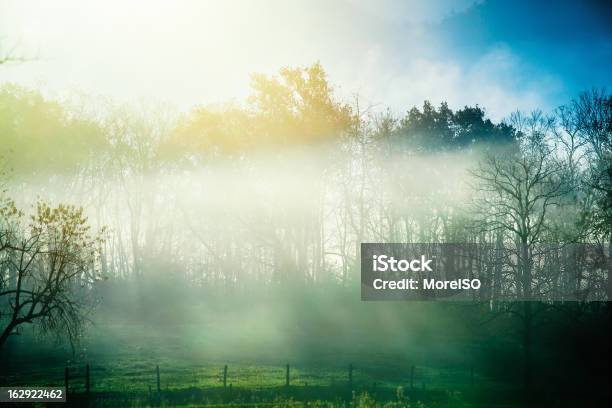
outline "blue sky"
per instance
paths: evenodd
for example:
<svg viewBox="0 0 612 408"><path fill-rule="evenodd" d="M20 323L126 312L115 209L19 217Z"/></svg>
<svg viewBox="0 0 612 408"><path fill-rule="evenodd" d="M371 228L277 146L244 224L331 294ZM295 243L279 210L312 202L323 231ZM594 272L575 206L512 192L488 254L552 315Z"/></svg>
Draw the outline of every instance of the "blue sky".
<svg viewBox="0 0 612 408"><path fill-rule="evenodd" d="M527 1L523 0L513 2L491 1L476 4L464 13L459 13L443 20L439 25L448 52L467 63L485 50L498 44L506 46L523 63L521 74L527 82L531 78L536 78L549 74L560 82L559 97L569 97L586 88L593 86L609 86L611 81L612 53L612 1L572 1L564 0L545 2Z"/></svg>
<svg viewBox="0 0 612 408"><path fill-rule="evenodd" d="M243 101L249 92L250 72L274 73L284 66L306 65L319 60L327 70L339 96L350 101L358 94L362 105L377 111L388 108L399 114L429 98L435 104L446 101L454 108L477 104L486 108L490 116L499 120L515 110L552 109L592 86L612 86L608 67L612 66L612 7L604 1L549 1L391 0L239 0L223 1L201 0L127 2L120 0L93 1L61 0L0 0L0 47L18 46L24 55L37 57L32 62L0 67L0 82L14 82L43 89L49 95L63 97L76 91L132 102L165 102L185 111L193 106Z"/></svg>

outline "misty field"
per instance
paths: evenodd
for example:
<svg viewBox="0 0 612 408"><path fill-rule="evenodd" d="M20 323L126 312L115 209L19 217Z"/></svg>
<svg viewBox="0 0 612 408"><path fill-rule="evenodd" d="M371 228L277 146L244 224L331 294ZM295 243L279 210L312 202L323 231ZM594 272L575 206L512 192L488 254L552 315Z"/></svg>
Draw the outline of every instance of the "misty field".
<svg viewBox="0 0 612 408"><path fill-rule="evenodd" d="M2 378L2 383L8 385L21 385L64 386L64 369L68 366L71 378L70 385L73 403L78 404L85 400L85 364L89 364L91 392L89 402L94 406L113 406L119 403L123 406L192 406L221 404L247 406L295 406L339 405L372 406L376 403L410 406L442 407L451 406L479 406L484 403L491 407L491 395L512 395L512 385L493 380L477 372L472 377L469 369L417 366L378 356L355 356L352 363L342 364L334 353L321 354L318 363L279 361L274 365L272 356L219 360L189 357L196 351L185 349L183 340L175 339L184 346L169 347L172 336L156 339L146 335L138 339L139 328L115 327L110 330L122 332L113 341L117 343L116 352L98 345L99 350L92 353L87 360L78 359L62 360L44 353L30 358L28 364L22 364L9 375ZM161 393L157 393L156 366L159 366ZM286 363L290 363L290 387L286 386ZM223 386L224 365L228 366L226 387ZM349 378L349 364L353 364L352 387ZM117 339L122 337L127 340L124 345Z"/></svg>

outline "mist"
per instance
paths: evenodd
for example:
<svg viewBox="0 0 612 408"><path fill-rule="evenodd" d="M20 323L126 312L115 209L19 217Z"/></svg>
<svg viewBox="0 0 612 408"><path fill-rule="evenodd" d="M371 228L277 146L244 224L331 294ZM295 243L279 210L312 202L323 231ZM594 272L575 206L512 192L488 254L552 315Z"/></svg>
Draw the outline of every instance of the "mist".
<svg viewBox="0 0 612 408"><path fill-rule="evenodd" d="M14 253L27 253L45 230L53 238L31 256L46 255L62 234L80 231L63 256L78 254L68 271L81 270L68 279L70 291L87 294L87 308L67 303L69 311L12 332L3 349L7 372L26 372L42 360L54 367L92 362L102 368L108 390L126 387L111 375L114 368L128 376L145 366L174 367L176 385L219 387L216 373L192 379L193 371L228 365L241 371L237 384L246 389L253 384L282 385L278 368L289 363L301 373L294 384L333 384L343 380L347 366L357 366L361 385L381 384L389 392L413 379L415 365L425 393L426 381L443 390L466 387L465 373L482 378L481 397L511 386L520 377L529 391L558 377L555 360L563 351L556 338L590 332L607 313L601 303L595 303L586 318L568 329L564 315L580 312L583 302L606 299L605 269L568 251L568 244L588 244L605 256L609 232L602 192L608 186L597 177L606 166L605 145L584 129L580 103L605 111L610 96L604 90L587 92L554 113L517 113L494 123L478 105L453 110L446 104L410 107L404 115L374 112L336 97L320 63L311 66L281 69L277 76L252 75L252 93L244 102L198 107L183 113L170 107L125 105L87 97L81 102L50 99L37 91L12 85L0 89L0 122L2 133L2 238L7 240L3 279L12 294L15 272L24 265ZM361 300L360 244L373 243L462 243L483 245L481 271L491 288L464 304L437 302L365 302ZM58 262L52 257L32 264L52 274ZM537 302L518 302L505 296L517 294L539 295ZM134 373L136 392L146 392L146 382ZM542 330L537 312L554 322ZM532 379L531 368L537 367L542 376ZM7 300L3 305L8 311L17 303ZM34 282L27 288L33 293L41 284ZM23 361L28 352L37 359Z"/></svg>

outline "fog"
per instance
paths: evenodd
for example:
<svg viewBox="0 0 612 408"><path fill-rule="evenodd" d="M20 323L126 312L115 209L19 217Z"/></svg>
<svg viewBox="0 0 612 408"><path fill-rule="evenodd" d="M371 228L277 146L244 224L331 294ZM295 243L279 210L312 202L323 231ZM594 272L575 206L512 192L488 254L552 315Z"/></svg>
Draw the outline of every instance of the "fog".
<svg viewBox="0 0 612 408"><path fill-rule="evenodd" d="M447 238L441 221L461 218L470 199L469 173L480 154L478 149L421 153L379 135L378 130L362 122L355 135L332 135L322 142L290 145L270 144L235 150L227 154L199 156L191 154L183 161L173 158L168 144L173 135L160 133L182 119L170 115L165 125L159 125L159 116L144 114L116 117L106 114L98 125L104 129L122 129L122 134L87 159L87 165L75 169L67 167L55 172L9 170L7 189L19 207L28 212L40 198L53 204L73 202L83 207L94 230L106 229L100 264L101 278L93 287L98 301L86 347L92 353L121 344L126 349L147 347L149 339L156 339L151 353L176 349L197 358L285 359L321 362L333 354L411 359L425 337L429 354L453 325L458 342L461 323L431 305L362 304L359 298L358 246L360 242L440 242ZM454 353L446 344L445 355Z"/></svg>
<svg viewBox="0 0 612 408"><path fill-rule="evenodd" d="M179 115L172 108L123 105L87 97L80 102L47 99L37 91L8 85L0 93L3 159L0 239L15 239L0 259L6 266L2 282L12 289L20 252L26 255L42 231L81 231L70 250L79 255L67 271L83 269L68 281L93 303L73 308L45 325L26 325L9 340L10 367L28 368L19 356L29 353L58 366L64 361L96 361L102 365L114 360L139 359L138 365L166 360L194 364L282 365L288 362L303 367L343 367L355 361L374 379L402 378L411 365L465 370L475 366L485 375L504 381L521 375L522 366L554 362L562 347L545 343L566 332L595 326L605 312L598 306L591 308L591 319L567 330L565 316L582 307L567 300L602 300L606 294L606 270L568 252L568 244L588 243L604 255L608 234L601 190L590 187L607 163L591 133L579 133L566 116L573 104L556 116L519 113L495 124L479 106L453 111L446 105L413 107L403 116L366 112L357 104L336 100L320 63L307 67L281 70L279 77L253 76L253 93L245 103L200 108ZM437 302L365 302L360 299L360 244L365 243L483 243L481 276L490 286L465 304ZM537 341L530 334L541 329L535 314L555 319ZM505 295L538 295L538 303L508 301ZM547 350L536 357L515 358L521 350ZM600 108L600 94L594 91L582 100ZM36 263L43 271L55 269L54 257ZM33 259L47 253L52 241L34 252ZM84 219L76 224L60 224L80 217L77 208L83 208ZM33 281L27 288L34 293L40 285ZM529 260L520 255L528 247ZM547 307L561 301L563 308Z"/></svg>

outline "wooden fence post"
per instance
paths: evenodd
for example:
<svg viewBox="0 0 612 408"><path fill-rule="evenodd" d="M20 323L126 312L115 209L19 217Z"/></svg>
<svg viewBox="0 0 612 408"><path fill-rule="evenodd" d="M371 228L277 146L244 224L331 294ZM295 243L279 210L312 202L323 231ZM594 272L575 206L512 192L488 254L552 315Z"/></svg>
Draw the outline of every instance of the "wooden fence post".
<svg viewBox="0 0 612 408"><path fill-rule="evenodd" d="M85 385L86 393L89 397L90 391L90 368L89 364L86 365L85 376Z"/></svg>
<svg viewBox="0 0 612 408"><path fill-rule="evenodd" d="M158 394L159 394L161 390L160 385L160 374L159 365L157 365L156 368L156 376L157 390Z"/></svg>
<svg viewBox="0 0 612 408"><path fill-rule="evenodd" d="M66 394L68 393L69 387L69 368L67 367L65 367L64 375L65 389Z"/></svg>
<svg viewBox="0 0 612 408"><path fill-rule="evenodd" d="M225 390L226 388L227 382L227 378L228 366L226 365L224 366L223 379L223 386Z"/></svg>
<svg viewBox="0 0 612 408"><path fill-rule="evenodd" d="M289 387L290 383L290 366L288 363L286 366L286 387Z"/></svg>

